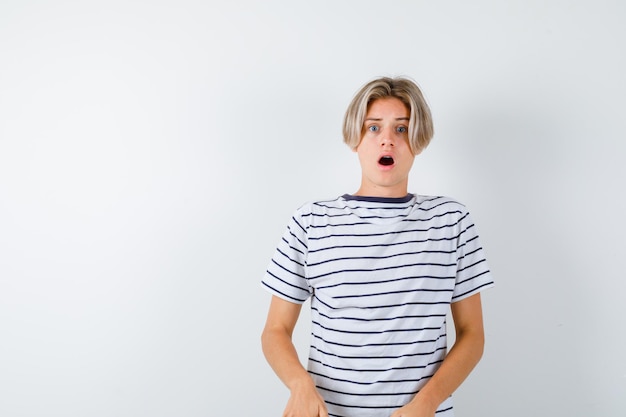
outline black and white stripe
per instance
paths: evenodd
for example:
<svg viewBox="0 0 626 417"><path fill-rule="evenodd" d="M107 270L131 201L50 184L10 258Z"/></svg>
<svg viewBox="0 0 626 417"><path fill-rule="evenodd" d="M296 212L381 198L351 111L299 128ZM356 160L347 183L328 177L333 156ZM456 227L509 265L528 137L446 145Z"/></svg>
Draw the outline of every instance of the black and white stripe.
<svg viewBox="0 0 626 417"><path fill-rule="evenodd" d="M328 405L330 415L346 417L353 415L377 417L390 415L395 409L407 403L437 370L447 351L446 316L450 304L494 285L474 225L466 208L450 198L408 195L404 198L365 198L345 195L334 200L309 203L297 210L278 246L262 282L270 292L292 302L301 303L311 296L312 320L312 336L308 368ZM453 416L450 398L440 406L438 415Z"/></svg>

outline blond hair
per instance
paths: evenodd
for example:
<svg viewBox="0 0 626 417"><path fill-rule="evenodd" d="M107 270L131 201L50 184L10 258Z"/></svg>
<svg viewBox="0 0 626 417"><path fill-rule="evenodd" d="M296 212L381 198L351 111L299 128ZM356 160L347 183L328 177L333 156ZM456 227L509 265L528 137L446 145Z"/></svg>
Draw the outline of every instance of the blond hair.
<svg viewBox="0 0 626 417"><path fill-rule="evenodd" d="M408 132L411 151L416 155L427 147L434 133L432 118L430 110L418 86L411 79L400 77L391 78L387 77L381 77L368 82L356 93L346 111L343 124L343 132L344 142L353 150L357 148L362 138L364 120L371 103L377 99L393 97L402 101L410 112Z"/></svg>

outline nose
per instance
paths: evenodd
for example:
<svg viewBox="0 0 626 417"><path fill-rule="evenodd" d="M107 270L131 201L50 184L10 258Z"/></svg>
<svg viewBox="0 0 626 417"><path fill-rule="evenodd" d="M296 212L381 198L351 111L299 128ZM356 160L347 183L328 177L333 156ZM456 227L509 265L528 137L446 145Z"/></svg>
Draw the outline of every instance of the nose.
<svg viewBox="0 0 626 417"><path fill-rule="evenodd" d="M389 146L395 146L395 140L392 129L384 129L381 134L380 137L380 143L382 147Z"/></svg>

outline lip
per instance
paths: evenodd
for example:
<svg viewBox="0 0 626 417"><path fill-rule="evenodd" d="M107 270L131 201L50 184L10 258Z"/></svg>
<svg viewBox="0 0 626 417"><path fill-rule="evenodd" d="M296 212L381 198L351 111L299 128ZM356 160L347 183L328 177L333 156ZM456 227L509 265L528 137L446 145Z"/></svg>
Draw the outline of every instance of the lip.
<svg viewBox="0 0 626 417"><path fill-rule="evenodd" d="M383 153L381 154L380 154L377 160L377 164L380 169L383 170L389 170L393 168L395 166L396 162L393 153ZM389 157L393 159L393 163L388 165L381 164L380 161L383 157Z"/></svg>

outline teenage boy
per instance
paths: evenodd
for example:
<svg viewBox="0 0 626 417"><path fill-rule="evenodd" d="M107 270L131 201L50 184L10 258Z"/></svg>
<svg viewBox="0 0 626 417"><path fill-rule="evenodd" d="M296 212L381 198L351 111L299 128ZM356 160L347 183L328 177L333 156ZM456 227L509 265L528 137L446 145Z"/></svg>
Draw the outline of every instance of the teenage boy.
<svg viewBox="0 0 626 417"><path fill-rule="evenodd" d="M291 392L283 417L393 417L454 416L451 395L468 375L483 355L484 335L480 292L494 284L474 225L465 206L450 198L408 194L408 177L414 159L428 144L433 134L431 114L419 88L409 79L384 77L369 82L357 92L346 112L343 128L344 141L358 154L361 168L361 185L357 191L331 200L307 203L295 212L261 282L273 294L262 338L263 351L271 367ZM312 331L307 370L301 365L292 341L292 333L303 303L311 297ZM457 340L448 352L445 319L449 310L452 316Z"/></svg>

